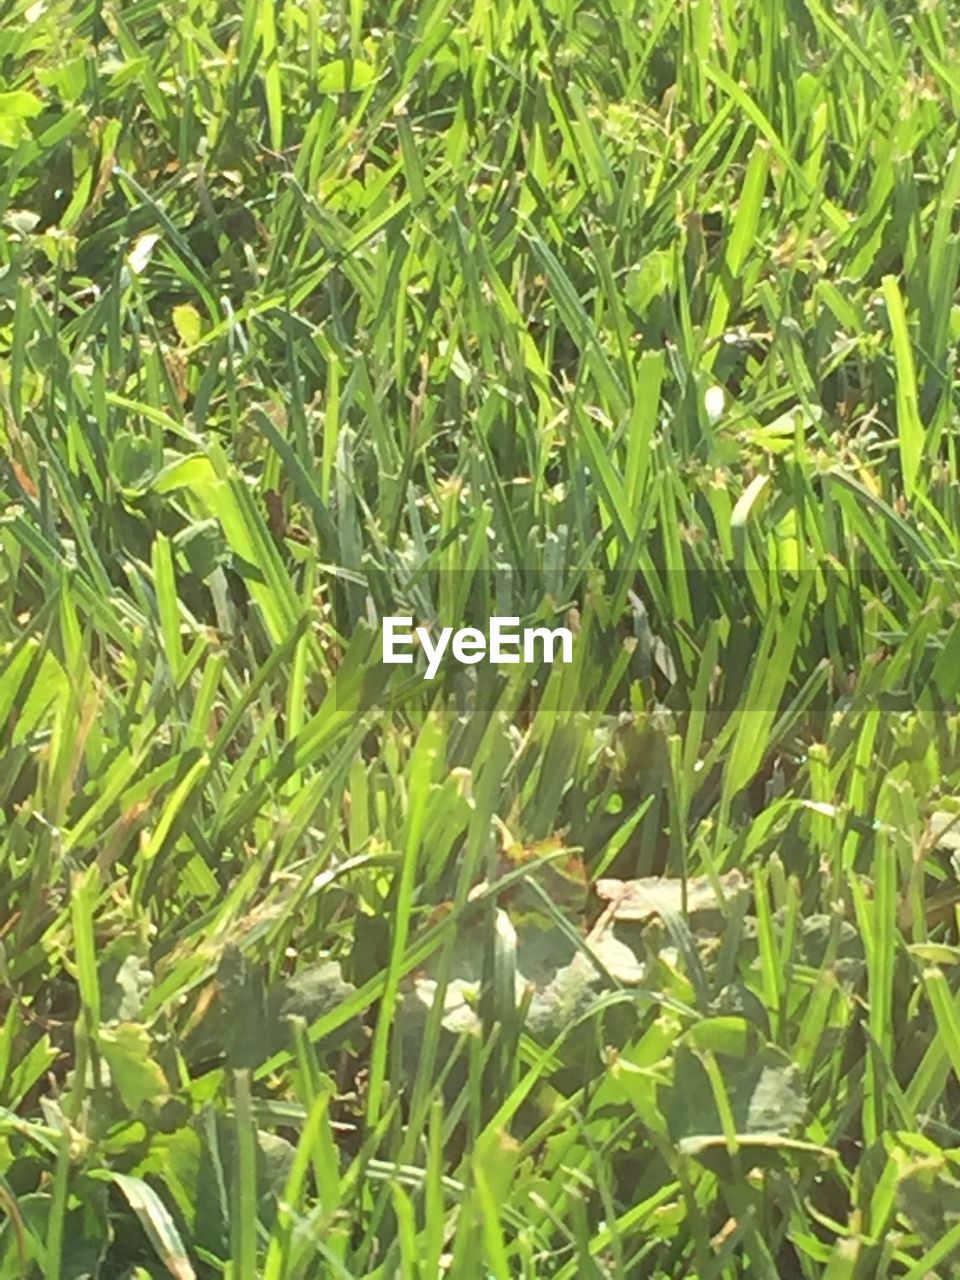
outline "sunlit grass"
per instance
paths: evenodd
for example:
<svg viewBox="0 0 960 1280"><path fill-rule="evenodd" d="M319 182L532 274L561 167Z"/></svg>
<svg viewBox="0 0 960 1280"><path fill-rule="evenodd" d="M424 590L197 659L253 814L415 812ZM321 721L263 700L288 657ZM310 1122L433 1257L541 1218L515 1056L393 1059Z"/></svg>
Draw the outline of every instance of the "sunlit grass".
<svg viewBox="0 0 960 1280"><path fill-rule="evenodd" d="M0 1276L361 1277L922 1280L960 1266L960 1023L957 1012L960 680L960 491L957 467L960 31L951 6L771 0L616 7L518 1L406 5L69 3L13 3L0 21L0 723ZM443 667L435 682L381 666L377 619L390 612L463 626L493 614L577 630L573 665Z"/></svg>

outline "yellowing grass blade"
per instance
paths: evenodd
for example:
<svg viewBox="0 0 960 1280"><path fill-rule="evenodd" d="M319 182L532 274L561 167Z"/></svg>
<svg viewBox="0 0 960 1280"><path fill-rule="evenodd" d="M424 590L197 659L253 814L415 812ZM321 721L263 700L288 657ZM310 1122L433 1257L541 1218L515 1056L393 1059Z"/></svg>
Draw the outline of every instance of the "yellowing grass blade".
<svg viewBox="0 0 960 1280"><path fill-rule="evenodd" d="M925 435L919 412L916 377L904 303L895 276L887 275L881 281L892 332L896 373L896 405L897 427L904 491L908 498L914 494L923 453Z"/></svg>

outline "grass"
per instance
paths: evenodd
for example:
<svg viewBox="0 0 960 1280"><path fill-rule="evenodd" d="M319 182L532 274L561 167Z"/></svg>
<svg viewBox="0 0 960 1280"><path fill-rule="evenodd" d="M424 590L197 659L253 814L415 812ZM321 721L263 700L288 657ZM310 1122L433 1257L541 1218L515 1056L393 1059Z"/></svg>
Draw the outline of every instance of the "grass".
<svg viewBox="0 0 960 1280"><path fill-rule="evenodd" d="M957 411L960 18L954 6L879 0L702 0L590 6L571 0L386 3L7 0L0 16L0 850L0 1277L479 1277L909 1280L960 1275L960 893L960 500ZM380 665L377 616L396 611L459 625L499 612L578 629L573 667L446 668L435 682Z"/></svg>

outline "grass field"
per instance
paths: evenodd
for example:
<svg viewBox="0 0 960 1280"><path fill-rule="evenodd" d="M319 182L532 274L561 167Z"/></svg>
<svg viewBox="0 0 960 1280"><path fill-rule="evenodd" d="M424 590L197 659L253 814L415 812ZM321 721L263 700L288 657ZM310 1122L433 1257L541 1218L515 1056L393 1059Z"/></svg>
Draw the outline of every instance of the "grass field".
<svg viewBox="0 0 960 1280"><path fill-rule="evenodd" d="M949 0L654 0L639 4L569 0L237 0L3 0L0 35L0 1277L369 1280L880 1280L960 1277L960 483L956 367L960 325L960 8ZM467 622L498 613L577 631L573 666L446 667L435 681L380 663L379 616Z"/></svg>

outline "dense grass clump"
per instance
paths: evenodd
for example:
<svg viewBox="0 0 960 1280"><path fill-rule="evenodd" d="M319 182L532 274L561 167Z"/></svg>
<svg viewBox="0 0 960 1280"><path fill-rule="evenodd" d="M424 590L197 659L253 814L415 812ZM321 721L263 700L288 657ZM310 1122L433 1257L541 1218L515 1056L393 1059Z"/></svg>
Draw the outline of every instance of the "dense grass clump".
<svg viewBox="0 0 960 1280"><path fill-rule="evenodd" d="M655 0L648 4L490 0L298 0L11 0L0 27L0 1278L154 1277L615 1280L913 1280L960 1275L960 482L958 449L960 15L955 5L875 0ZM378 619L388 612L462 624L498 614L577 631L573 665L445 666L437 680L381 664Z"/></svg>

